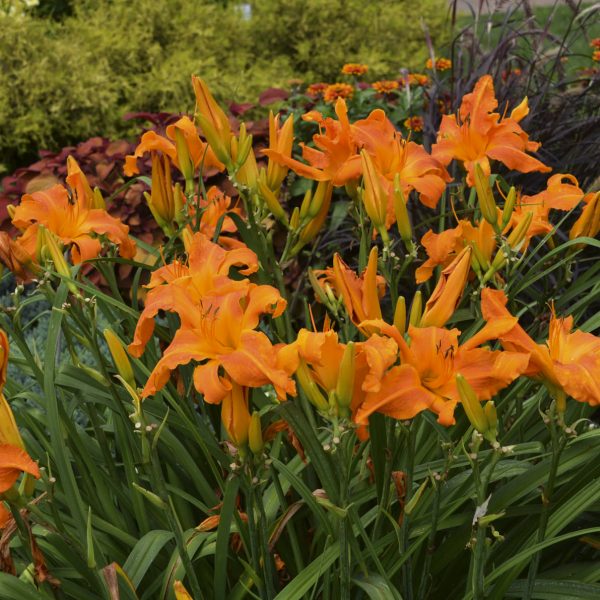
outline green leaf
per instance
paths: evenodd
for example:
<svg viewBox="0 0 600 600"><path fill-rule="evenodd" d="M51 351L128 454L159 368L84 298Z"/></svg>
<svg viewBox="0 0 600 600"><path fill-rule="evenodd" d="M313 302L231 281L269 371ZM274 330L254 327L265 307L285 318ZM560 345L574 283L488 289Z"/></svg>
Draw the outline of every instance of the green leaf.
<svg viewBox="0 0 600 600"><path fill-rule="evenodd" d="M164 530L155 530L149 532L138 541L123 566L123 569L137 589L153 562L164 547L174 536L172 532Z"/></svg>
<svg viewBox="0 0 600 600"><path fill-rule="evenodd" d="M355 578L352 580L354 584L361 588L368 596L372 600L402 600L402 596L400 594L395 588L391 588L385 580L380 576L376 574L360 578Z"/></svg>
<svg viewBox="0 0 600 600"><path fill-rule="evenodd" d="M534 584L534 589L531 598L542 600L577 600L582 599L597 600L600 596L600 584L593 584L574 581L555 580L537 579ZM507 598L522 598L527 588L527 579L514 581L506 595Z"/></svg>

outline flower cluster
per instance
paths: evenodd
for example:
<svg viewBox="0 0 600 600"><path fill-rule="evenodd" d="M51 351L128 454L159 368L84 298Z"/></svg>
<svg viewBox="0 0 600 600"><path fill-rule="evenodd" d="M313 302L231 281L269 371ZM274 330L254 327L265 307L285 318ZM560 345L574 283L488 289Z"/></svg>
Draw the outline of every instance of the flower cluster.
<svg viewBox="0 0 600 600"><path fill-rule="evenodd" d="M129 175L136 175L138 159L149 152L152 163L152 187L146 202L174 251L150 275L142 310L128 351L139 359L154 339L156 317L176 314L178 324L141 390L140 399L156 395L173 381L175 393L183 393L183 371L191 373L191 384L207 405L220 405L223 428L237 448L260 447L260 420L252 415L252 390L272 385L278 402L297 395L296 385L326 420L351 420L360 436L368 435L369 416L377 412L399 420L411 419L424 410L434 412L442 426L452 426L459 403L472 418L485 402L490 423L495 395L522 375L543 381L562 413L567 395L594 406L600 402L595 378L600 372L600 340L587 332L572 331L573 319L551 315L547 343L534 342L507 308L509 299L503 288L511 261L527 252L532 238L553 233L552 214L584 208L569 232L572 240L596 235L600 229L600 194L585 193L572 175L556 173L549 178L545 190L531 196L494 183L497 165L525 173L551 170L532 154L540 147L519 125L528 112L527 98L509 112L499 111L491 77L484 75L464 98L457 115L444 115L432 151L402 136L381 108L356 121L349 118L346 100L354 89L346 83L324 88L324 98L335 103L335 118L312 109L301 118L316 129L311 144L300 144L300 156L294 156L294 121L270 114L268 147L261 152L267 164L258 165L245 124L230 122L202 79L193 78L197 101L196 123L184 116L166 130L166 137L147 131L124 167ZM3 240L3 260L11 269L42 268L48 255L61 275L72 276L67 259L76 264L99 257L103 243L117 244L121 258L132 258L136 248L125 227L105 212L100 195L91 189L76 162L69 161L68 191L60 185L24 197L11 217L22 236ZM306 306L312 323L294 327L284 271L322 232L336 194L343 189L349 194L362 241L358 273L336 252L330 265L307 273L318 303ZM425 232L418 245L409 214L416 209L434 211L454 181L448 169L457 175L462 166L471 200L453 226ZM407 310L407 298L398 294L396 273L417 258L421 247L424 256L413 277L418 286L435 277L435 284L425 303L419 290ZM226 171L238 194L237 202L216 187L206 191L195 183L207 168ZM480 296L476 306L484 319L467 330L449 326L466 295ZM26 457L12 428L3 441L23 459L15 472L38 473ZM306 181L304 198L295 206L286 183L290 170ZM381 94L398 89L399 82L377 82L373 87ZM344 74L361 75L365 65L345 65ZM272 244L278 227L285 238L283 251ZM404 125L417 132L424 124L414 116ZM324 323L319 330L312 315L325 310ZM172 171L180 171L186 185L173 184ZM437 60L437 70L449 69L449 61Z"/></svg>

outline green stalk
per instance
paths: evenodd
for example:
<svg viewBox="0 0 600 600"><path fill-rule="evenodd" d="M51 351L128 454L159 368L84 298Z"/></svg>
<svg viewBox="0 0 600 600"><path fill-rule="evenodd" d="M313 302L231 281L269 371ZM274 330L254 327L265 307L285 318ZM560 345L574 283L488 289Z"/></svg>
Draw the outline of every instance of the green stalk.
<svg viewBox="0 0 600 600"><path fill-rule="evenodd" d="M550 422L548 425L551 437L552 455L547 486L543 492L543 503L538 528L537 543L543 542L545 537L548 521L550 514L551 499L553 494L560 457L566 443L566 439L564 435L558 435L556 426L555 415L552 413ZM542 552L540 551L533 556L528 574L527 585L524 596L524 600L530 600L534 589L535 582L539 567Z"/></svg>

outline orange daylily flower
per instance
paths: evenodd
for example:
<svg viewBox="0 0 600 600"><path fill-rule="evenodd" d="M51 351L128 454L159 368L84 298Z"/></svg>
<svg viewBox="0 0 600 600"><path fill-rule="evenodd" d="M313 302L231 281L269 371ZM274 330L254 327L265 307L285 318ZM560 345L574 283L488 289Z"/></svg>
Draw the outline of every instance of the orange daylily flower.
<svg viewBox="0 0 600 600"><path fill-rule="evenodd" d="M438 414L438 423L448 426L454 424L454 411L461 398L456 386L456 374L460 373L472 387L480 400L488 400L524 372L530 356L524 352L494 351L477 346L496 337L513 327L516 319L510 315L487 325L463 344L458 343L459 329L448 330L437 327L409 327L410 346L395 328L381 321L370 321L368 325L393 338L398 344L402 367L411 366L418 375L418 381L414 379L414 373L397 369L382 386L378 393L366 399L364 409L365 413L376 411L383 412L388 402L399 414L409 415L396 418L410 418L422 410L428 409ZM404 394L401 383L413 390L414 396Z"/></svg>
<svg viewBox="0 0 600 600"><path fill-rule="evenodd" d="M392 197L394 179L398 174L403 194L407 197L413 189L417 191L421 202L431 208L435 208L446 186L451 179L444 166L421 146L413 142L404 140L381 109L376 109L365 119L357 121L352 126L352 132L359 147L364 148L372 157L376 168L387 182L388 200L388 228L394 222L393 202Z"/></svg>
<svg viewBox="0 0 600 600"><path fill-rule="evenodd" d="M420 327L426 327L431 326L442 327L453 314L460 301L467 282L471 264L471 247L467 245L441 273L438 282L425 306L425 310L420 321Z"/></svg>
<svg viewBox="0 0 600 600"><path fill-rule="evenodd" d="M285 122L281 127L279 123L280 115L274 116L271 110L269 114L269 148L281 156L286 156L291 158L293 143L293 115L288 116ZM288 172L288 167L270 158L267 166L266 179L266 183L270 190L274 192L278 192Z"/></svg>
<svg viewBox="0 0 600 600"><path fill-rule="evenodd" d="M339 390L341 378L350 376L352 380L351 400L347 404L353 415L363 401L367 392L379 390L385 371L397 361L398 347L393 339L373 334L367 341L354 343L355 351L354 368L349 372L343 371L343 359L347 344L339 343L337 332L326 327L323 332L311 332L302 328L295 343L299 357L306 365L310 377L324 394L324 401Z"/></svg>
<svg viewBox="0 0 600 600"><path fill-rule="evenodd" d="M443 115L436 144L433 145L432 153L443 165L447 165L454 159L461 160L467 172L467 184L474 186L474 166L479 163L486 177L491 174L490 159L500 161L509 168L525 173L535 171L548 172L552 169L526 153L536 151L539 147L539 143L530 141L528 136L518 124L528 114L529 110L526 99L512 111L510 117L501 118L500 114L494 111L498 105L491 76L485 74L476 84L472 93L464 95L458 117L454 115Z"/></svg>
<svg viewBox="0 0 600 600"><path fill-rule="evenodd" d="M464 248L470 244L476 245L481 256L489 263L497 246L494 232L492 226L483 218L475 227L468 220L460 220L455 228L447 229L440 233L434 233L431 229L421 238L421 243L427 252L428 258L422 265L418 267L415 273L417 283L422 283L428 280L437 266L447 267Z"/></svg>
<svg viewBox="0 0 600 600"><path fill-rule="evenodd" d="M315 275L325 290L326 284L330 286L338 297L342 298L348 315L353 323L358 326L367 319L381 319L381 310L379 300L385 295L385 279L377 274L377 248L373 247L370 253L367 266L359 278L345 263L337 252L334 256L332 268L314 271Z"/></svg>
<svg viewBox="0 0 600 600"><path fill-rule="evenodd" d="M309 112L301 117L306 121L315 121L319 126L320 132L312 137L317 149L301 144L303 158L308 164L301 162L282 153L271 149L263 150L264 154L277 163L287 166L301 176L318 181L324 181L331 180L335 186L345 185L348 181L358 179L361 173L360 158L357 154L357 145L352 136L350 124L347 115L347 107L343 99L339 99L335 105L335 110L338 120L322 117L321 113L314 111Z"/></svg>
<svg viewBox="0 0 600 600"><path fill-rule="evenodd" d="M248 279L233 280L228 277L232 267L238 267L242 275L250 275L258 270L258 260L255 253L245 246L227 250L214 243L204 233L197 233L192 237L188 251L188 259L187 264L177 260L154 271L146 288L150 290L146 298L145 307L140 316L135 332L133 341L127 348L132 356L140 357L154 330L154 318L160 310L179 313L183 327L190 326L195 323L196 315L201 309L202 298L209 294L216 295L249 286Z"/></svg>
<svg viewBox="0 0 600 600"><path fill-rule="evenodd" d="M577 330L572 332L573 316L557 318L553 311L549 326L549 332L546 344L536 343L515 320L515 325L497 336L506 350L529 353L530 357L526 375L542 377L559 404L559 409L564 410L564 393L579 401L595 406L600 404L600 338L588 333ZM483 289L481 302L483 318L490 323L502 319L507 319L512 316L506 307L507 297L502 290Z"/></svg>
<svg viewBox="0 0 600 600"><path fill-rule="evenodd" d="M164 386L175 368L193 361L201 363L194 369L194 385L208 403L220 403L232 390L233 383L247 387L260 387L272 382L279 397L284 399L287 394L295 395L295 385L290 376L297 368L297 354L294 348L282 344L273 346L265 334L255 330L262 314L270 314L275 318L281 315L287 304L276 289L270 286L249 284L245 288L234 290L222 295L209 295L202 298L200 306L190 312L188 299L182 296L180 305L178 295L182 288L172 287L175 295L174 310L181 315L185 314L186 322L176 333L173 340L155 367L142 393L143 398L154 394Z"/></svg>
<svg viewBox="0 0 600 600"><path fill-rule="evenodd" d="M39 267L24 247L20 244L18 240L13 240L7 232L2 231L0 234L0 261L14 274L18 281L23 282L29 282L39 271Z"/></svg>
<svg viewBox="0 0 600 600"><path fill-rule="evenodd" d="M26 451L15 421L13 413L3 393L3 389L6 382L9 348L8 339L5 332L0 329L0 495L10 490L22 473L28 473L39 479L40 473L37 463L33 461ZM11 515L0 501L0 529L4 528Z"/></svg>
<svg viewBox="0 0 600 600"><path fill-rule="evenodd" d="M200 211L200 221L198 231L210 239L214 237L217 227L220 222L220 234L217 241L223 247L229 249L240 247L245 247L245 244L237 239L222 234L237 232L237 227L228 213L234 213L242 217L243 215L242 209L236 204L232 206L232 199L223 192L217 186L211 186L207 191L205 196L201 196L198 203ZM188 210L192 222L194 222L196 211L195 206L189 205ZM188 226L186 229L191 237L194 233L192 227Z"/></svg>
<svg viewBox="0 0 600 600"><path fill-rule="evenodd" d="M574 176L567 174L556 174L549 178L546 190L532 196L524 195L517 199L511 219L506 229L515 228L522 219L529 213L533 214L530 226L528 228L523 249L527 248L530 239L535 236L544 235L552 231L553 226L549 219L549 211L553 209L567 211L573 209L584 197L584 192L579 188L577 180Z"/></svg>
<svg viewBox="0 0 600 600"><path fill-rule="evenodd" d="M90 207L87 198L75 192L71 201L66 189L60 185L55 185L47 190L24 195L20 204L15 208L12 225L25 232L17 241L33 259L36 255L38 229L41 224L56 236L66 245L71 245L71 256L75 264L97 257L101 251L101 240L94 236L105 235L109 240L118 245L120 255L125 258L132 258L135 254L135 244L128 236L128 227L102 209Z"/></svg>
<svg viewBox="0 0 600 600"><path fill-rule="evenodd" d="M179 156L176 144L176 139L179 132L185 143L185 151L195 170L202 162L204 171L214 168L221 172L224 168L223 163L218 160L213 151L206 143L202 141L194 124L188 117L184 116L175 123L168 126L166 131L168 137L161 136L154 131L144 133L133 155L126 156L124 171L125 175L130 177L140 173L136 161L147 153L160 153L168 157L178 170L183 171L182 161Z"/></svg>

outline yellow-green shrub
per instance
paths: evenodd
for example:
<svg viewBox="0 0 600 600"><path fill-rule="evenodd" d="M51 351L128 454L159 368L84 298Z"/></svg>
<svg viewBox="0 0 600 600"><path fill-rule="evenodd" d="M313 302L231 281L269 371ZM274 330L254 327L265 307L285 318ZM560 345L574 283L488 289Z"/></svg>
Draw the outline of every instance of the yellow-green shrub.
<svg viewBox="0 0 600 600"><path fill-rule="evenodd" d="M419 15L423 15L437 43L443 39L444 0L419 2L381 0L365 3L355 0L253 0L251 18L246 19L238 2L167 0L76 0L73 13L60 21L38 18L27 14L1 16L0 69L4 77L0 91L0 172L34 157L39 148L56 148L96 135L113 136L134 133L122 115L132 111L190 111L194 107L189 82L192 73L200 74L226 98L242 101L254 100L259 92L267 87L284 85L292 76L308 79L335 79L342 64L355 59L368 63L374 76L393 73L410 61L418 67L427 55Z"/></svg>
<svg viewBox="0 0 600 600"><path fill-rule="evenodd" d="M403 67L422 69L428 55L423 26L425 24L437 48L447 40L449 33L446 26L448 11L445 0L375 0L368 2L361 0L289 0L282 2L275 0L252 0L253 18L260 33L256 38L258 52L289 57L294 70L308 79L332 81L339 77L340 67L346 62L368 63L372 77L390 76Z"/></svg>

